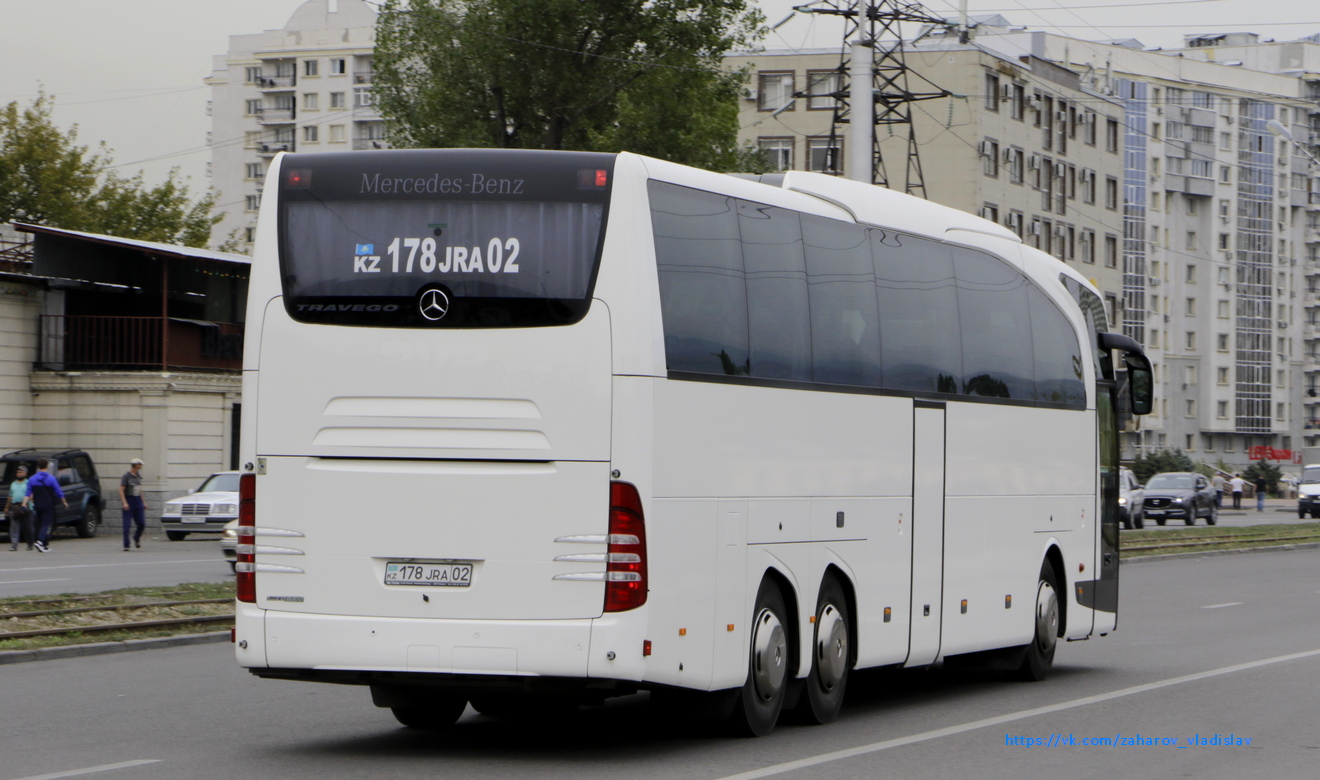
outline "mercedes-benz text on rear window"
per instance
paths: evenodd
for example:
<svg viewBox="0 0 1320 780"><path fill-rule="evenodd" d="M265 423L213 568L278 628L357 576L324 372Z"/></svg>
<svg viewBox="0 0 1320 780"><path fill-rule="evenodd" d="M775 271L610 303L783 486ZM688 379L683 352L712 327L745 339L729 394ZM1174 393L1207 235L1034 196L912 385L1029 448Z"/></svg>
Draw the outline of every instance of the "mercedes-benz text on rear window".
<svg viewBox="0 0 1320 780"><path fill-rule="evenodd" d="M399 150L285 156L280 173L279 251L286 311L296 320L326 324L442 328L525 327L572 324L582 319L590 305L612 178L614 156L605 154L511 150Z"/></svg>

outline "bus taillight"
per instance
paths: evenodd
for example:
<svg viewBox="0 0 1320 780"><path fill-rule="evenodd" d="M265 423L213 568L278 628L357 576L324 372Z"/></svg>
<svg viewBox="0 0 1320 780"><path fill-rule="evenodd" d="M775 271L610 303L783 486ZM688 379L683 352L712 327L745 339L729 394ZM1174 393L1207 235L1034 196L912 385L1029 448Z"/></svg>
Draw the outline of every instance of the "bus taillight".
<svg viewBox="0 0 1320 780"><path fill-rule="evenodd" d="M635 486L627 482L611 481L609 536L607 550L606 586L604 612L621 612L639 607L646 603L648 587L644 518L639 494Z"/></svg>
<svg viewBox="0 0 1320 780"><path fill-rule="evenodd" d="M239 602L256 603L255 568L255 474L246 473L239 476L239 522L236 552L236 597Z"/></svg>

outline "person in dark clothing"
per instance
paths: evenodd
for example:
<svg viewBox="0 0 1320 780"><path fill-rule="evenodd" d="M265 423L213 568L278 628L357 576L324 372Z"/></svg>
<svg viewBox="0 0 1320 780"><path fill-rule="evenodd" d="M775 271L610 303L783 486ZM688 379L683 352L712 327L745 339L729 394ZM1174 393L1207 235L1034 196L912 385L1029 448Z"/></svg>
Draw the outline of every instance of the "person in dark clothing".
<svg viewBox="0 0 1320 780"><path fill-rule="evenodd" d="M132 537L132 541L137 548L141 547L140 541L144 531L146 503L141 491L143 460L135 458L130 463L130 470L122 476L119 491L122 506L123 548L125 552L130 551L130 521L136 525L136 530Z"/></svg>
<svg viewBox="0 0 1320 780"><path fill-rule="evenodd" d="M10 521L9 530L11 544L10 551L17 550L20 541L26 542L28 551L35 549L32 518L32 513L23 503L26 496L28 479L26 467L19 465L16 470L16 475L10 485L9 516Z"/></svg>
<svg viewBox="0 0 1320 780"><path fill-rule="evenodd" d="M38 471L28 482L28 491L23 505L35 510L38 530L35 544L38 551L43 553L49 551L49 540L54 527L55 513L55 502L57 498L62 502L64 507L69 507L56 477L48 471L52 464L47 458L41 458L38 462Z"/></svg>
<svg viewBox="0 0 1320 780"><path fill-rule="evenodd" d="M1257 502L1257 512L1264 512L1264 503L1266 495L1268 491L1269 483L1263 476L1256 478L1255 487Z"/></svg>

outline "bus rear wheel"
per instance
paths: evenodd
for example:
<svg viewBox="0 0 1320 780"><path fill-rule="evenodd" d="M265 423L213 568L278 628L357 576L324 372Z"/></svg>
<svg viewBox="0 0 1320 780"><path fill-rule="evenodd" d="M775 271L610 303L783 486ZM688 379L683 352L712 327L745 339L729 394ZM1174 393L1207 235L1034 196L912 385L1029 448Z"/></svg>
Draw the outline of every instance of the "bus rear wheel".
<svg viewBox="0 0 1320 780"><path fill-rule="evenodd" d="M805 715L809 722L820 724L832 723L838 716L842 707L849 674L852 665L848 606L842 586L835 577L830 576L823 583L818 599L814 631L812 667L806 684Z"/></svg>
<svg viewBox="0 0 1320 780"><path fill-rule="evenodd" d="M440 730L452 726L462 715L467 705L466 700L459 696L440 696L428 700L425 706L412 705L390 707L391 711L399 723L407 727L426 730Z"/></svg>
<svg viewBox="0 0 1320 780"><path fill-rule="evenodd" d="M1057 578L1050 561L1045 561L1040 572L1035 607L1033 640L1025 646L1024 658L1016 672L1017 678L1028 681L1041 681L1047 677L1053 663L1060 626L1060 611L1057 590Z"/></svg>
<svg viewBox="0 0 1320 780"><path fill-rule="evenodd" d="M758 592L752 625L747 680L738 695L732 722L735 730L748 736L765 736L772 731L782 710L788 685L790 637L785 618L787 614L783 597L775 584L767 580L763 582Z"/></svg>

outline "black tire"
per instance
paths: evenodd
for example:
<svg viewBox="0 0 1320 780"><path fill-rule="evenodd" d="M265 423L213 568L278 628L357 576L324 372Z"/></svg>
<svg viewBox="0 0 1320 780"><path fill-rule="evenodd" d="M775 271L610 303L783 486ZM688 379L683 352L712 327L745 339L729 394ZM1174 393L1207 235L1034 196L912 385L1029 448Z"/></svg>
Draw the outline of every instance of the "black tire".
<svg viewBox="0 0 1320 780"><path fill-rule="evenodd" d="M81 517L76 521L75 528L78 538L91 538L95 536L99 528L101 518L99 509L93 506L88 506Z"/></svg>
<svg viewBox="0 0 1320 780"><path fill-rule="evenodd" d="M1051 564L1048 560L1043 563L1039 576L1034 613L1034 639L1024 647L1025 653L1022 661L1014 676L1024 681L1041 681L1047 677L1051 669L1061 629L1057 582L1057 577Z"/></svg>
<svg viewBox="0 0 1320 780"><path fill-rule="evenodd" d="M429 730L440 730L449 728L461 717L467 705L467 701L460 696L452 695L445 695L436 697L425 706L391 707L391 711L400 724L410 728Z"/></svg>
<svg viewBox="0 0 1320 780"><path fill-rule="evenodd" d="M1167 519L1162 517L1156 519L1157 525L1162 526L1166 525Z"/></svg>
<svg viewBox="0 0 1320 780"><path fill-rule="evenodd" d="M804 721L816 724L827 724L837 719L843 704L849 674L852 667L852 641L850 616L846 595L842 586L834 576L828 576L822 584L816 608L812 648L812 667L806 682L805 696L799 706Z"/></svg>
<svg viewBox="0 0 1320 780"><path fill-rule="evenodd" d="M1131 530L1133 527L1133 520L1131 514L1123 515L1122 524L1122 528L1125 530Z"/></svg>
<svg viewBox="0 0 1320 780"><path fill-rule="evenodd" d="M759 589L752 619L749 646L748 675L745 683L739 692L732 717L732 725L737 732L749 736L765 736L773 730L782 710L789 682L789 655L792 641L784 599L774 582L765 580Z"/></svg>
<svg viewBox="0 0 1320 780"><path fill-rule="evenodd" d="M1195 525L1196 517L1194 509L1191 514L1185 519L1185 523L1187 526L1191 526Z"/></svg>
<svg viewBox="0 0 1320 780"><path fill-rule="evenodd" d="M169 541L181 541L185 539L188 533L177 531L166 531L166 536Z"/></svg>
<svg viewBox="0 0 1320 780"><path fill-rule="evenodd" d="M1305 519L1307 514L1305 510L1300 510L1299 509L1298 514L1299 519Z"/></svg>
<svg viewBox="0 0 1320 780"><path fill-rule="evenodd" d="M1144 528L1144 514L1138 514L1134 516L1133 523L1136 529L1140 530Z"/></svg>
<svg viewBox="0 0 1320 780"><path fill-rule="evenodd" d="M1218 509L1212 505L1206 519L1209 526L1215 526L1217 523Z"/></svg>

